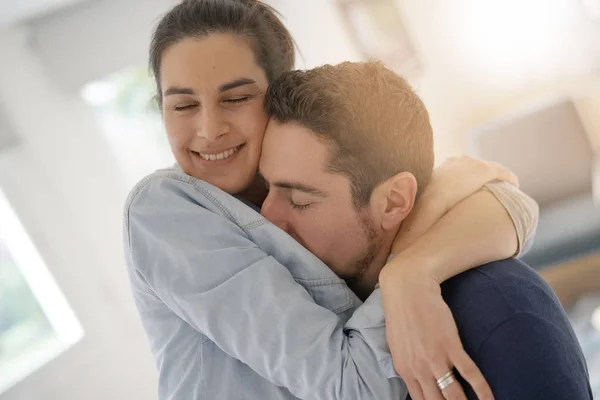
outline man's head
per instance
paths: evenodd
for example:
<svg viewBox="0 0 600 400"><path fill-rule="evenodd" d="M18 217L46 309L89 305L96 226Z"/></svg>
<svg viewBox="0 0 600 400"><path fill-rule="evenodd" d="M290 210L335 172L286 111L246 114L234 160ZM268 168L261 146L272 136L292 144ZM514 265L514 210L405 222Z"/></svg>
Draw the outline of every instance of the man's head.
<svg viewBox="0 0 600 400"><path fill-rule="evenodd" d="M288 72L271 84L266 96L266 111L271 118L264 139L260 170L271 190L263 206L263 215L288 232L330 266L342 278L370 283L375 281L401 223L411 210L417 195L427 185L433 166L433 139L428 114L423 104L406 81L379 63L345 63L334 66L324 66L312 70Z"/></svg>

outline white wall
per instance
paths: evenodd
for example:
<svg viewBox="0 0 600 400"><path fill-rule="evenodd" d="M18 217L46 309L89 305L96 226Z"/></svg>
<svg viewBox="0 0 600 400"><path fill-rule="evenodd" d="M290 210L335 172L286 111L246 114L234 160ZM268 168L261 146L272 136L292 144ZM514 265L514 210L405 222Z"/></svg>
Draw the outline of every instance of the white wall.
<svg viewBox="0 0 600 400"><path fill-rule="evenodd" d="M600 78L600 24L587 19L578 8L579 2L567 0L510 0L502 2L483 2L476 0L459 0L451 2L432 0L409 1L401 0L400 4L416 43L423 56L426 74L420 85L420 91L431 113L436 134L438 155L456 153L465 148L464 133L474 125L482 123L523 104L539 102L561 94L594 96L596 105L600 111L600 92L590 92L590 82L597 82Z"/></svg>
<svg viewBox="0 0 600 400"><path fill-rule="evenodd" d="M170 0L133 0L129 1L107 0L96 0L81 5L77 7L40 20L31 25L33 36L33 45L45 67L61 87L77 91L88 82L119 70L128 65L146 64L151 32L160 18L176 1Z"/></svg>
<svg viewBox="0 0 600 400"><path fill-rule="evenodd" d="M154 365L130 297L121 248L121 219L123 202L126 192L120 181L120 175L91 113L76 94L64 90L49 79L38 57L29 47L25 30L0 31L0 48L3 56L0 65L0 106L19 139L18 145L0 154L0 187L16 211L81 322L85 331L84 339L70 350L0 397L4 400L45 399L151 399L155 397L155 380Z"/></svg>
<svg viewBox="0 0 600 400"><path fill-rule="evenodd" d="M463 152L465 147L464 135L471 127L524 104L537 102L561 94L589 94L600 109L600 94L590 90L589 81L600 82L600 23L585 16L575 0L510 0L492 3L475 0L458 0L451 2L436 0L396 0L424 67L423 75L414 83L430 111L436 135L436 151L438 159ZM62 86L75 89L92 79L107 74L128 64L145 62L149 34L159 15L174 2L167 0L127 1L105 0L82 5L73 12L64 12L52 18L46 18L35 25L35 44L44 64ZM359 53L349 38L332 0L269 0L270 4L281 12L299 47L297 67L306 68L322 64L360 59Z"/></svg>
<svg viewBox="0 0 600 400"><path fill-rule="evenodd" d="M436 157L439 161L446 156L459 154L465 151L465 134L471 127L515 108L562 94L592 97L596 110L600 110L600 91L596 90L600 82L600 22L587 18L578 7L579 2L568 0L509 0L502 2L483 2L479 0L396 0L424 66L423 76L413 82L429 109L436 138ZM311 67L316 65L358 59L359 55L347 37L338 15L331 1L313 0L294 1L272 0L272 4L282 13L305 58L301 66ZM595 123L600 123L600 115Z"/></svg>

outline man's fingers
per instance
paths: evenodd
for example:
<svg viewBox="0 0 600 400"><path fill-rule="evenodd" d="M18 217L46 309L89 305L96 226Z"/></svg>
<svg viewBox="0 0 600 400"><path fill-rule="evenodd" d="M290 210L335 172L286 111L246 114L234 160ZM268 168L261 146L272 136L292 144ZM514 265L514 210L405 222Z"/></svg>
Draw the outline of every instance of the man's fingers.
<svg viewBox="0 0 600 400"><path fill-rule="evenodd" d="M479 400L493 400L494 398L490 387L479 369L476 365L463 349L452 355L451 360L455 367L463 378L473 389Z"/></svg>

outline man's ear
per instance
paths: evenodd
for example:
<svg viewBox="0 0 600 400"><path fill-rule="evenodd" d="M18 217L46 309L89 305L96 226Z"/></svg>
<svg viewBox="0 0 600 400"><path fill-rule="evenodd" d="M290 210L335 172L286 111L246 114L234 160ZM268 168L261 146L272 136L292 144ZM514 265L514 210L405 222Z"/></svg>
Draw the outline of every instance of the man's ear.
<svg viewBox="0 0 600 400"><path fill-rule="evenodd" d="M381 228L385 230L396 230L411 211L414 205L417 191L417 182L415 177L411 173L405 172L401 172L386 180L375 188L372 198L372 205L378 215L381 222Z"/></svg>

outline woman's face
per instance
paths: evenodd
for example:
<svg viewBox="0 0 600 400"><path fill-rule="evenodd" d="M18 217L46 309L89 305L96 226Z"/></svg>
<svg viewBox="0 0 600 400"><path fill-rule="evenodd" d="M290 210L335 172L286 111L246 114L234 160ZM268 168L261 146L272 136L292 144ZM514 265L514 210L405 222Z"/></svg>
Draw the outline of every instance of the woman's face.
<svg viewBox="0 0 600 400"><path fill-rule="evenodd" d="M255 177L260 157L263 137L268 120L263 108L264 97L268 84L265 72L257 63L249 43L243 38L229 34L212 34L203 39L187 38L167 48L163 53L160 68L160 74L163 118L172 151L179 165L185 173L204 180L231 194L239 193L248 187Z"/></svg>

